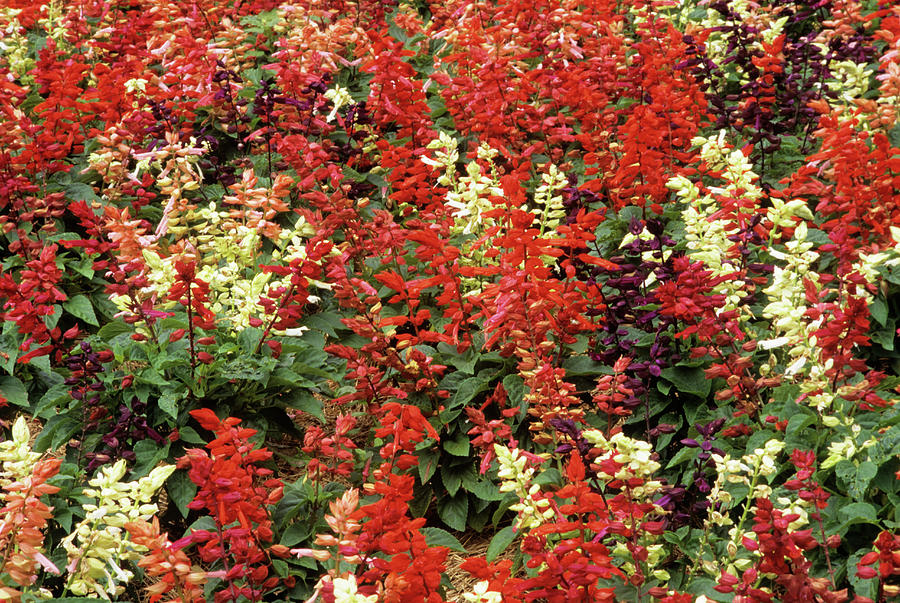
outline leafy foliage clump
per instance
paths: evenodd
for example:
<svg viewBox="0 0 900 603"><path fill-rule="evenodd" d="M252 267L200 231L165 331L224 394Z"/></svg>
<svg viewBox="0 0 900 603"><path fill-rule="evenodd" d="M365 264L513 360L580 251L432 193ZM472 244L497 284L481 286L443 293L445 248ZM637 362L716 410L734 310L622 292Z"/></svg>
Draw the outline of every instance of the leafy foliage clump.
<svg viewBox="0 0 900 603"><path fill-rule="evenodd" d="M897 317L900 310L900 125L900 12L891 2L670 2L418 0L52 1L1 0L0 16L0 237L7 252L0 260L0 597L14 601L63 600L413 602L586 601L886 603L900 596L900 523ZM450 557L473 532L489 538L486 554L463 560L464 585Z"/></svg>

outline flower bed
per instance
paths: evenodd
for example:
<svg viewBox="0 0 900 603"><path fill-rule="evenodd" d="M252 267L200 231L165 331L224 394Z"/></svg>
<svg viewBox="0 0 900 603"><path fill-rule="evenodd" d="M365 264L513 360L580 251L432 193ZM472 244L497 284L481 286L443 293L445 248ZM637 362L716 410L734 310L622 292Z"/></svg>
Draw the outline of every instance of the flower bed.
<svg viewBox="0 0 900 603"><path fill-rule="evenodd" d="M0 260L0 399L4 433L0 449L0 598L11 600L429 602L586 601L887 603L900 597L900 356L895 348L900 297L900 8L886 0L630 2L595 0L158 0L3 0L0 4L0 218L5 255ZM488 547L449 572L449 558L473 532L488 536ZM463 571L471 578L466 589L449 580Z"/></svg>

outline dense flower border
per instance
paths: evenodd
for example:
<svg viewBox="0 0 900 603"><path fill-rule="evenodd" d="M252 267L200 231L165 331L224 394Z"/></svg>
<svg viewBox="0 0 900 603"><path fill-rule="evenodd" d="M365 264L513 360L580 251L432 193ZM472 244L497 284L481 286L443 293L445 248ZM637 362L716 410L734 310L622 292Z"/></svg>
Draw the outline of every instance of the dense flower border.
<svg viewBox="0 0 900 603"><path fill-rule="evenodd" d="M5 254L0 262L0 398L6 438L0 445L0 597L14 601L87 597L113 600L369 602L428 601L886 602L900 597L900 428L898 424L900 275L900 8L890 1L594 0L162 0L148 5L137 0L3 0L0 4L0 219ZM464 550L454 533L491 533L487 554L462 563L477 584L464 593L448 580L448 553Z"/></svg>

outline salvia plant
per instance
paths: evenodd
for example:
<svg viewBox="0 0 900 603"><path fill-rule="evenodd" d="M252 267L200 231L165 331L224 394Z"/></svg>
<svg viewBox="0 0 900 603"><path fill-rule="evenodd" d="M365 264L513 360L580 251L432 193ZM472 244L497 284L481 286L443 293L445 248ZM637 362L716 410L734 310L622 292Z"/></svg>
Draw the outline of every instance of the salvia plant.
<svg viewBox="0 0 900 603"><path fill-rule="evenodd" d="M158 0L0 0L0 242L0 547L0 599L11 601L430 603L450 602L879 603L900 600L900 122L900 7L888 0Z"/></svg>

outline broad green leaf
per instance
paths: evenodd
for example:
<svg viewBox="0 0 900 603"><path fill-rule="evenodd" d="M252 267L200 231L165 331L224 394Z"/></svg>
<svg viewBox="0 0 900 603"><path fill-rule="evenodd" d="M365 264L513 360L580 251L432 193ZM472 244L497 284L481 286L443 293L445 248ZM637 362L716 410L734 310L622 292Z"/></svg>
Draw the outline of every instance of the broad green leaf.
<svg viewBox="0 0 900 603"><path fill-rule="evenodd" d="M97 195L92 186L81 182L70 182L65 188L66 196L75 201L100 201L101 199Z"/></svg>
<svg viewBox="0 0 900 603"><path fill-rule="evenodd" d="M666 470L693 459L697 453L696 449L685 447L681 447L675 454L666 466Z"/></svg>
<svg viewBox="0 0 900 603"><path fill-rule="evenodd" d="M455 350L448 355L450 363L460 372L470 375L474 374L476 365L478 362L481 356L474 346L472 346L462 355L455 353Z"/></svg>
<svg viewBox="0 0 900 603"><path fill-rule="evenodd" d="M563 367L566 371L567 376L599 375L609 372L609 368L587 356L571 356L563 362Z"/></svg>
<svg viewBox="0 0 900 603"><path fill-rule="evenodd" d="M673 384L679 391L692 394L704 399L710 393L711 387L711 381L707 379L702 368L694 367L675 366L664 369L660 372L662 377Z"/></svg>
<svg viewBox="0 0 900 603"><path fill-rule="evenodd" d="M467 552L457 538L445 530L435 527L425 527L420 530L425 537L428 546L441 546L457 552L463 553Z"/></svg>
<svg viewBox="0 0 900 603"><path fill-rule="evenodd" d="M284 578L290 575L290 568L287 562L283 560L279 559L272 559L272 566L277 576Z"/></svg>
<svg viewBox="0 0 900 603"><path fill-rule="evenodd" d="M498 485L489 480L477 475L476 471L468 471L463 474L462 483L462 487L481 501L496 501L500 500L504 497L504 493L500 492Z"/></svg>
<svg viewBox="0 0 900 603"><path fill-rule="evenodd" d="M709 599L720 602L734 601L734 593L728 593L724 594L713 590L717 583L713 579L705 577L698 577L691 580L687 586L682 588L686 592L698 595L704 595Z"/></svg>
<svg viewBox="0 0 900 603"><path fill-rule="evenodd" d="M416 518L425 516L434 498L435 498L434 491L428 484L427 486L415 489L413 499L409 501L409 510L411 515Z"/></svg>
<svg viewBox="0 0 900 603"><path fill-rule="evenodd" d="M179 411L178 406L179 396L173 392L165 392L158 398L157 403L158 407L170 417L174 420L177 420Z"/></svg>
<svg viewBox="0 0 900 603"><path fill-rule="evenodd" d="M56 327L63 313L63 308L60 304L56 304L52 306L53 308L53 313L44 317L44 322L48 329L52 329Z"/></svg>
<svg viewBox="0 0 900 603"><path fill-rule="evenodd" d="M519 375L507 375L502 381L504 388L506 390L510 408L511 407L521 407L524 401L525 388L523 379Z"/></svg>
<svg viewBox="0 0 900 603"><path fill-rule="evenodd" d="M309 390L299 389L293 392L288 404L291 407L307 413L324 422L325 420L322 402L316 399Z"/></svg>
<svg viewBox="0 0 900 603"><path fill-rule="evenodd" d="M462 479L464 471L458 466L449 466L445 463L441 468L440 472L442 482L448 493L452 496L458 492L462 483Z"/></svg>
<svg viewBox="0 0 900 603"><path fill-rule="evenodd" d="M93 266L94 261L91 257L85 256L80 261L70 262L69 267L80 275L89 280L92 279L95 273Z"/></svg>
<svg viewBox="0 0 900 603"><path fill-rule="evenodd" d="M465 530L468 516L468 495L464 490L457 492L456 496L448 497L438 501L438 513L441 520L452 529L461 532Z"/></svg>
<svg viewBox="0 0 900 603"><path fill-rule="evenodd" d="M131 334L134 330L133 327L127 324L123 321L117 319L104 325L100 329L97 334L100 338L107 342L119 335L127 333Z"/></svg>
<svg viewBox="0 0 900 603"><path fill-rule="evenodd" d="M845 460L838 463L835 467L835 471L839 479L843 481L846 485L849 496L854 499L859 500L864 498L868 485L878 472L878 466L874 463L870 461L863 461L858 466L849 460Z"/></svg>
<svg viewBox="0 0 900 603"><path fill-rule="evenodd" d="M93 326L99 326L91 301L86 295L75 295L62 304L64 309L75 317L80 319Z"/></svg>
<svg viewBox="0 0 900 603"><path fill-rule="evenodd" d="M323 312L306 317L304 321L305 326L321 331L332 337L337 337L337 330L347 329L341 321L341 316L335 313Z"/></svg>
<svg viewBox="0 0 900 603"><path fill-rule="evenodd" d="M448 408L456 408L464 406L470 402L473 398L481 392L487 389L489 381L485 377L478 376L465 379L459 386L457 390L451 398L448 404Z"/></svg>
<svg viewBox="0 0 900 603"><path fill-rule="evenodd" d="M259 343L262 334L262 330L252 327L247 327L240 332L237 338L238 343L243 350L248 353L253 353Z"/></svg>
<svg viewBox="0 0 900 603"><path fill-rule="evenodd" d="M787 436L792 436L804 428L815 423L815 418L813 415L800 412L791 416L788 422L785 432Z"/></svg>
<svg viewBox="0 0 900 603"><path fill-rule="evenodd" d="M178 428L179 439L184 442L192 444L196 444L204 446L207 442L191 427L186 425Z"/></svg>
<svg viewBox="0 0 900 603"><path fill-rule="evenodd" d="M871 600L875 600L877 596L877 592L879 584L879 580L869 579L858 577L855 569L851 569L847 573L847 578L853 588L854 594L861 597L867 597ZM847 568L855 568L863 556L870 550L865 548L856 551L851 555L847 561Z"/></svg>
<svg viewBox="0 0 900 603"><path fill-rule="evenodd" d="M470 442L468 436L461 432L456 434L455 439L445 439L442 441L442 445L445 450L452 455L465 457L469 455L470 447Z"/></svg>
<svg viewBox="0 0 900 603"><path fill-rule="evenodd" d="M9 402L18 406L28 406L28 396L24 385L17 377L9 376L0 377L0 394Z"/></svg>
<svg viewBox="0 0 900 603"><path fill-rule="evenodd" d="M513 541L517 538L518 534L512 526L506 526L495 534L490 541L485 557L486 561L489 563L493 562L497 557L509 548Z"/></svg>
<svg viewBox="0 0 900 603"><path fill-rule="evenodd" d="M869 449L869 454L873 461L879 464L885 463L900 453L900 425L896 424L890 427L885 433L880 434L874 446Z"/></svg>
<svg viewBox="0 0 900 603"><path fill-rule="evenodd" d="M303 521L294 521L283 533L280 543L286 546L293 547L310 538L311 534L310 533L311 522Z"/></svg>
<svg viewBox="0 0 900 603"><path fill-rule="evenodd" d="M532 484L541 485L561 485L562 481L562 477L560 471L555 467L548 467L535 477Z"/></svg>
<svg viewBox="0 0 900 603"><path fill-rule="evenodd" d="M886 350L890 351L894 351L894 342L896 333L895 322L893 319L889 319L886 326L887 328L874 331L870 333L871 340L878 344Z"/></svg>
<svg viewBox="0 0 900 603"><path fill-rule="evenodd" d="M877 322L883 326L885 325L888 317L888 308L886 302L880 298L874 298L869 307L870 314Z"/></svg>
<svg viewBox="0 0 900 603"><path fill-rule="evenodd" d="M841 519L846 522L850 521L859 522L865 522L877 524L878 520L877 515L877 511L873 505L863 502L855 502L841 507L838 512Z"/></svg>
<svg viewBox="0 0 900 603"><path fill-rule="evenodd" d="M48 420L41 431L35 439L33 446L34 450L39 451L54 450L60 447L72 437L81 427L81 423L68 415L55 415Z"/></svg>
<svg viewBox="0 0 900 603"><path fill-rule="evenodd" d="M430 447L429 449L420 451L418 454L418 470L421 483L425 484L429 481L436 471L440 457L440 452Z"/></svg>
<svg viewBox="0 0 900 603"><path fill-rule="evenodd" d="M177 470L170 476L166 482L166 490L170 499L176 506L183 517L187 517L189 510L187 506L193 499L197 491L197 485L191 481L187 472L183 470Z"/></svg>
<svg viewBox="0 0 900 603"><path fill-rule="evenodd" d="M71 386L62 383L53 386L42 396L32 411L35 416L40 418L47 419L59 413L61 408L66 406L67 402L71 399L69 391Z"/></svg>
<svg viewBox="0 0 900 603"><path fill-rule="evenodd" d="M5 321L3 330L0 334L0 348L5 354L0 356L0 365L8 374L13 375L15 368L17 359L19 354L17 337L13 331L15 324L11 321Z"/></svg>
<svg viewBox="0 0 900 603"><path fill-rule="evenodd" d="M149 439L137 441L133 447L136 458L136 462L131 474L131 479L136 479L142 477L150 472L161 461L167 458L170 444L167 440L164 444L159 444Z"/></svg>

